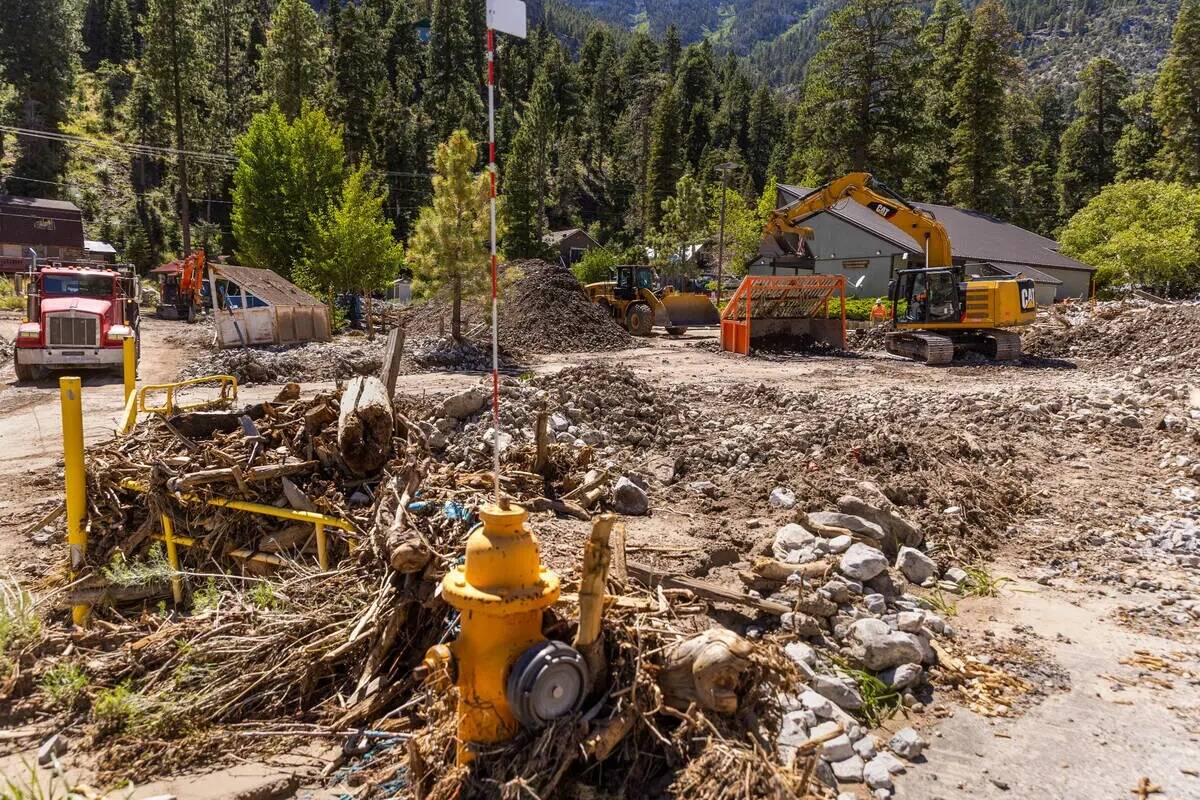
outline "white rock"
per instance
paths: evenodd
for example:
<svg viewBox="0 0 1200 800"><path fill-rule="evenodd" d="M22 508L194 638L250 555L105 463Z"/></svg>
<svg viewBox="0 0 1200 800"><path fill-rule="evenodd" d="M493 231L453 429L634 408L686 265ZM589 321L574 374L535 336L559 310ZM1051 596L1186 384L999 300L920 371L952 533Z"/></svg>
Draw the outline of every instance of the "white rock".
<svg viewBox="0 0 1200 800"><path fill-rule="evenodd" d="M472 388L450 396L443 401L441 416L459 419L471 416L481 410L487 402L488 394L479 388Z"/></svg>
<svg viewBox="0 0 1200 800"><path fill-rule="evenodd" d="M499 452L504 453L511 445L513 441L513 437L509 434L502 431L499 433L498 444ZM484 434L482 438L487 450L491 451L496 432L494 428L489 427Z"/></svg>
<svg viewBox="0 0 1200 800"><path fill-rule="evenodd" d="M569 418L560 412L556 412L550 416L549 423L551 430L557 433L567 431L571 424Z"/></svg>
<svg viewBox="0 0 1200 800"><path fill-rule="evenodd" d="M926 746L925 740L912 727L907 727L896 733L889 742L889 748L898 755L910 761L920 756Z"/></svg>
<svg viewBox="0 0 1200 800"><path fill-rule="evenodd" d="M878 743L874 736L870 735L866 735L854 741L853 746L857 754L865 760L873 759L877 754Z"/></svg>
<svg viewBox="0 0 1200 800"><path fill-rule="evenodd" d="M876 593L871 593L864 596L863 600L867 610L872 614L881 615L887 613L887 603L886 599L882 594Z"/></svg>
<svg viewBox="0 0 1200 800"><path fill-rule="evenodd" d="M897 628L901 631L912 633L918 633L922 628L924 621L924 613L917 611L904 611L899 614L897 618Z"/></svg>
<svg viewBox="0 0 1200 800"><path fill-rule="evenodd" d="M863 703L862 698L857 689L850 686L844 681L830 676L817 674L810 679L810 684L815 691L828 699L844 710L853 711L861 708Z"/></svg>
<svg viewBox="0 0 1200 800"><path fill-rule="evenodd" d="M872 760L878 760L885 764L888 772L893 775L906 772L906 768L905 764L890 753L883 751L877 754Z"/></svg>
<svg viewBox="0 0 1200 800"><path fill-rule="evenodd" d="M773 554L779 561L788 561L791 554L796 551L813 545L817 538L803 526L795 523L788 523L777 530L773 545Z"/></svg>
<svg viewBox="0 0 1200 800"><path fill-rule="evenodd" d="M863 778L864 762L856 753L848 758L841 761L834 761L830 763L835 776L841 783L854 783L861 782Z"/></svg>
<svg viewBox="0 0 1200 800"><path fill-rule="evenodd" d="M827 698L811 689L807 689L801 695L800 700L803 706L814 713L819 717L823 719L829 719L833 717L834 713L832 702Z"/></svg>
<svg viewBox="0 0 1200 800"><path fill-rule="evenodd" d="M922 663L928 647L915 634L892 631L883 621L872 618L855 621L851 628L851 636L856 643L855 654L859 657L866 669L877 671L907 663Z"/></svg>
<svg viewBox="0 0 1200 800"><path fill-rule="evenodd" d="M869 580L887 569L888 563L887 559L881 551L861 543L855 543L844 553L840 561L840 571L847 576L860 580Z"/></svg>
<svg viewBox="0 0 1200 800"><path fill-rule="evenodd" d="M844 534L824 541L827 551L833 554L837 554L844 553L853 544L853 540L851 536Z"/></svg>
<svg viewBox="0 0 1200 800"><path fill-rule="evenodd" d="M888 760L876 756L864 765L863 778L869 788L874 789L886 789L891 790L894 786L889 767Z"/></svg>
<svg viewBox="0 0 1200 800"><path fill-rule="evenodd" d="M770 493L768 502L771 507L782 509L790 509L794 507L796 502L794 492L784 487L775 487Z"/></svg>
<svg viewBox="0 0 1200 800"><path fill-rule="evenodd" d="M838 512L812 512L807 515L808 521L814 525L844 528L851 531L876 540L884 540L885 532L879 525L857 516Z"/></svg>
<svg viewBox="0 0 1200 800"><path fill-rule="evenodd" d="M804 664L810 667L815 666L817 657L814 649L805 643L801 642L791 642L785 646L784 650L787 655L799 664Z"/></svg>
<svg viewBox="0 0 1200 800"><path fill-rule="evenodd" d="M937 577L937 567L934 561L922 552L911 547L901 547L898 553L895 566L911 583L922 584L928 579Z"/></svg>
<svg viewBox="0 0 1200 800"><path fill-rule="evenodd" d="M879 674L880 680L892 687L898 689L907 689L919 683L923 674L923 669L920 664L908 663L885 670Z"/></svg>
<svg viewBox="0 0 1200 800"><path fill-rule="evenodd" d="M857 757L854 752L850 738L844 733L820 745L820 753L823 760L834 763L848 759L852 757Z"/></svg>

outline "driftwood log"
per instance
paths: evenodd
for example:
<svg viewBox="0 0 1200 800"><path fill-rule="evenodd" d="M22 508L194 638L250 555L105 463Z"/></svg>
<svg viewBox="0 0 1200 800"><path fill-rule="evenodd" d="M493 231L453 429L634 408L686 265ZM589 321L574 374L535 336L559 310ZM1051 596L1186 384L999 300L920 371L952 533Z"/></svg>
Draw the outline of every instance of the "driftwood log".
<svg viewBox="0 0 1200 800"><path fill-rule="evenodd" d="M392 406L385 386L378 378L371 376L358 376L348 381L341 400L337 441L342 460L350 471L359 475L368 475L377 472L391 457L394 420Z"/></svg>
<svg viewBox="0 0 1200 800"><path fill-rule="evenodd" d="M601 514L594 519L591 533L584 549L583 565L579 591L579 626L574 642L575 648L583 655L591 676L592 686L596 685L605 672L604 642L602 634L602 619L609 569L612 553L609 543L610 535L617 518L615 514Z"/></svg>
<svg viewBox="0 0 1200 800"><path fill-rule="evenodd" d="M743 673L750 664L749 657L753 651L753 644L726 628L712 628L674 646L667 654L666 665L658 680L665 702L677 710L686 711L693 702L706 710L724 714L731 714L737 711L739 700L737 690Z"/></svg>

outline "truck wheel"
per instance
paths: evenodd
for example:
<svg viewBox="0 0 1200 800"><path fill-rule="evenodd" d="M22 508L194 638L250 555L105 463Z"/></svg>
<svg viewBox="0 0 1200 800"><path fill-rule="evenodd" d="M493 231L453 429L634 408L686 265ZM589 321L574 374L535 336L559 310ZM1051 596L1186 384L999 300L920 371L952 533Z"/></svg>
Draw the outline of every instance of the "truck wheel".
<svg viewBox="0 0 1200 800"><path fill-rule="evenodd" d="M673 337L682 336L686 333L688 327L675 326L671 326L666 328L668 334Z"/></svg>
<svg viewBox="0 0 1200 800"><path fill-rule="evenodd" d="M21 364L17 358L16 354L14 354L14 369L18 382L22 383L35 381L38 376L39 371L37 367L32 365L27 365Z"/></svg>
<svg viewBox="0 0 1200 800"><path fill-rule="evenodd" d="M628 330L631 334L637 336L650 336L653 324L653 315L649 305L642 303L637 303L630 306L626 314Z"/></svg>

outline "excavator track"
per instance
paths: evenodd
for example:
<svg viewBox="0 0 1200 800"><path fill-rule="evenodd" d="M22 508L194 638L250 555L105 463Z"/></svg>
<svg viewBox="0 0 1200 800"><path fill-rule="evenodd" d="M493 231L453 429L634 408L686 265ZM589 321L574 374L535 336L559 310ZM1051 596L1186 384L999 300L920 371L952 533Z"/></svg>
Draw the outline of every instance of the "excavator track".
<svg viewBox="0 0 1200 800"><path fill-rule="evenodd" d="M1020 336L1016 333L998 329L986 329L981 332L987 340L987 355L995 360L1004 361L1014 360L1020 357L1022 353Z"/></svg>
<svg viewBox="0 0 1200 800"><path fill-rule="evenodd" d="M955 347L952 338L934 333L918 331L902 331L885 334L885 347L887 352L933 365L949 364L953 361Z"/></svg>

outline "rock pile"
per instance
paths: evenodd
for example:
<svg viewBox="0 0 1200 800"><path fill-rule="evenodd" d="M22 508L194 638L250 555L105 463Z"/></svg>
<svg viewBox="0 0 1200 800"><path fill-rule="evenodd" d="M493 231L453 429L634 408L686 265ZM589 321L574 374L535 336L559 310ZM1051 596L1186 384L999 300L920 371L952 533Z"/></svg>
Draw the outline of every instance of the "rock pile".
<svg viewBox="0 0 1200 800"><path fill-rule="evenodd" d="M1084 358L1096 361L1096 366L1125 369L1132 363L1148 367L1193 370L1200 368L1200 302L1153 304L1143 301L1118 301L1058 308L1040 318L1037 323L1023 331L1023 349L1028 355L1059 358Z"/></svg>
<svg viewBox="0 0 1200 800"><path fill-rule="evenodd" d="M378 337L372 342L361 336L338 336L331 342L310 342L294 345L272 345L206 351L185 365L180 372L181 379L217 374L233 375L242 384L342 380L358 375L377 374L382 363L386 337Z"/></svg>
<svg viewBox="0 0 1200 800"><path fill-rule="evenodd" d="M908 592L909 582L930 586L937 584L938 568L931 559L915 547L923 541L921 531L893 507L872 483L858 486L860 496L845 496L839 507L856 507L862 515L836 511L806 513L777 531L772 548L774 556L785 564L810 564L825 559L835 565L831 573L806 585L782 586L772 597L798 609L781 616L782 628L801 638L784 649L805 677L807 683L787 705L779 748L784 759L804 741L837 733L821 746L817 778L834 790L864 783L875 799L886 800L893 794L893 775L905 771L905 763L919 758L926 743L912 727L900 731L884 746L859 723L867 703L879 703L878 697L864 698L855 673L845 666L852 663L876 676L902 705L917 710L923 708L915 692L937 659L932 642L937 637L953 638L954 631L924 597ZM890 558L884 550L903 536L908 543ZM869 717L882 709L866 709Z"/></svg>
<svg viewBox="0 0 1200 800"><path fill-rule="evenodd" d="M508 262L505 267L507 281L501 300L499 318L499 340L506 348L532 353L543 353L616 350L633 346L637 343L613 318L588 300L579 282L569 270L558 265L536 260Z"/></svg>

